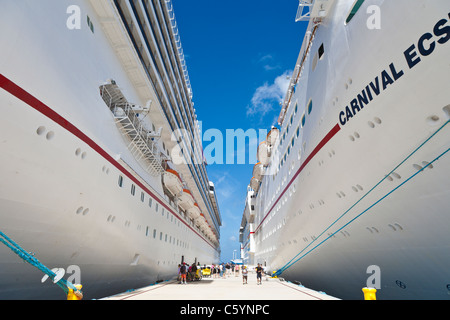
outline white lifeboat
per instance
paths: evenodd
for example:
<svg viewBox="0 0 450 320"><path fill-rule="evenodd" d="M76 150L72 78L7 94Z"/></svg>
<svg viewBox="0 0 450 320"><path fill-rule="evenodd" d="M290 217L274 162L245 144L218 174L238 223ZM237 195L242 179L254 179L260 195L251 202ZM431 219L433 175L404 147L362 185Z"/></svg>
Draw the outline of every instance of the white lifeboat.
<svg viewBox="0 0 450 320"><path fill-rule="evenodd" d="M261 179L264 173L264 169L263 165L259 162L255 164L253 168L253 177L254 177L258 180L263 180Z"/></svg>
<svg viewBox="0 0 450 320"><path fill-rule="evenodd" d="M183 210L187 211L194 206L195 202L193 197L189 190L187 189L183 189L183 191L179 197L178 200L178 204Z"/></svg>
<svg viewBox="0 0 450 320"><path fill-rule="evenodd" d="M257 192L260 186L260 180L259 180L254 177L253 176L250 182L250 187L256 192Z"/></svg>
<svg viewBox="0 0 450 320"><path fill-rule="evenodd" d="M163 182L165 186L173 196L180 194L183 188L182 181L178 173L174 170L170 169L166 169L163 176Z"/></svg>
<svg viewBox="0 0 450 320"><path fill-rule="evenodd" d="M189 209L187 211L190 218L195 219L200 216L201 212L201 211L197 203L194 203L194 206Z"/></svg>
<svg viewBox="0 0 450 320"><path fill-rule="evenodd" d="M258 147L257 152L257 158L260 163L264 166L266 166L269 164L270 160L270 149L268 144L266 141L262 141Z"/></svg>
<svg viewBox="0 0 450 320"><path fill-rule="evenodd" d="M269 146L273 146L277 140L279 136L279 129L275 127L272 127L272 128L267 135L266 140L269 145Z"/></svg>
<svg viewBox="0 0 450 320"><path fill-rule="evenodd" d="M202 212L198 218L197 216L196 223L201 227L202 227L208 224L207 223L207 222L205 218L203 213Z"/></svg>

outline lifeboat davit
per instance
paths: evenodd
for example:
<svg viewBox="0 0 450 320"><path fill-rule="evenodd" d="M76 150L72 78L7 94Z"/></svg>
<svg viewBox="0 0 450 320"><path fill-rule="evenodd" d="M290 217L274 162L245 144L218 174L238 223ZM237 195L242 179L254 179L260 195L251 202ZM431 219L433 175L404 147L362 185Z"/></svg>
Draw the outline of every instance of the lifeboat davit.
<svg viewBox="0 0 450 320"><path fill-rule="evenodd" d="M188 189L183 189L183 191L179 197L178 200L178 204L183 210L187 211L193 207L195 203L194 199L191 193Z"/></svg>
<svg viewBox="0 0 450 320"><path fill-rule="evenodd" d="M264 166L259 162L255 164L253 168L253 177L254 177L258 180L262 180L262 177L264 173Z"/></svg>
<svg viewBox="0 0 450 320"><path fill-rule="evenodd" d="M163 182L165 186L173 196L180 194L180 193L183 189L182 181L178 173L174 170L170 169L166 169L163 176Z"/></svg>
<svg viewBox="0 0 450 320"><path fill-rule="evenodd" d="M275 127L272 127L272 128L267 135L266 140L269 145L269 146L273 146L277 140L279 136L279 129Z"/></svg>
<svg viewBox="0 0 450 320"><path fill-rule="evenodd" d="M266 166L269 164L270 160L270 149L268 144L266 141L262 141L258 147L257 152L257 158L260 163L264 166Z"/></svg>
<svg viewBox="0 0 450 320"><path fill-rule="evenodd" d="M257 192L260 186L260 180L259 180L254 177L253 176L250 182L250 187L256 192Z"/></svg>
<svg viewBox="0 0 450 320"><path fill-rule="evenodd" d="M187 211L190 218L195 219L199 217L201 213L201 211L197 203L194 203L194 206L192 207Z"/></svg>

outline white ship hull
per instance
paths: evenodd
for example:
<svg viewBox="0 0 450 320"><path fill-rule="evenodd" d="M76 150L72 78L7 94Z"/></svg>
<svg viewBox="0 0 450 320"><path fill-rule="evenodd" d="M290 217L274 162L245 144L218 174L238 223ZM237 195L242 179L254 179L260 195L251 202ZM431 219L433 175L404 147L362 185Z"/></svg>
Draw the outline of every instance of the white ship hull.
<svg viewBox="0 0 450 320"><path fill-rule="evenodd" d="M48 268L78 266L81 272L80 278L85 298L98 298L169 279L177 274L177 266L181 261L207 263L218 262L219 250L216 244L173 207L163 191L161 177L149 174L129 149L99 91L99 87L108 79L114 79L130 101L145 105L146 101L130 79L130 71L119 59L100 26L105 23L96 13L88 1L77 1L82 13L81 29L71 30L65 26L70 14L65 12L72 3L66 1L23 1L2 1L0 19L2 28L0 62L1 81L0 100L0 133L1 144L0 167L0 229L26 250L33 253ZM64 298L64 292L49 280L42 283L43 273L24 262L5 246L0 245L0 299L41 299ZM85 23L87 14L96 26L94 33ZM119 175L123 181L119 187Z"/></svg>
<svg viewBox="0 0 450 320"><path fill-rule="evenodd" d="M366 1L348 24L344 23L354 1L335 1L316 32L303 70L286 112L280 131L280 138L286 133L283 143L275 144L271 164L265 169L275 175L265 175L254 201L255 213L246 207L242 227L244 255L249 263L262 263L286 279L299 281L306 286L343 299L363 299L362 288L369 284L378 286L377 299L448 299L450 295L449 215L450 201L450 92L448 88L450 72L448 60L450 49L450 8L446 1ZM381 10L381 29L370 30L365 24L371 15L365 12L371 4ZM324 50L322 58L316 59L322 43ZM248 223L253 213L254 223ZM307 105L311 98L312 110ZM293 109L298 102L298 111Z"/></svg>

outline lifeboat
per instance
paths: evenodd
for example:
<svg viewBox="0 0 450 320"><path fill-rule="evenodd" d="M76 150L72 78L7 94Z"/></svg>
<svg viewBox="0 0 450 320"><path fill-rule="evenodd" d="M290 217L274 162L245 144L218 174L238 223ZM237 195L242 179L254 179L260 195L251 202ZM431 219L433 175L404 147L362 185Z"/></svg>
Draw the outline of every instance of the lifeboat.
<svg viewBox="0 0 450 320"><path fill-rule="evenodd" d="M200 216L201 212L201 211L197 203L194 203L194 206L187 210L188 214L190 218L195 219Z"/></svg>
<svg viewBox="0 0 450 320"><path fill-rule="evenodd" d="M268 144L266 141L262 141L258 147L257 152L257 158L260 163L264 166L266 166L269 164L270 160L270 149Z"/></svg>
<svg viewBox="0 0 450 320"><path fill-rule="evenodd" d="M193 207L194 207L195 202L193 197L191 193L188 189L183 189L183 191L180 195L178 199L178 204L183 210L187 211Z"/></svg>
<svg viewBox="0 0 450 320"><path fill-rule="evenodd" d="M277 140L279 136L279 129L275 127L272 127L272 128L267 135L266 140L269 145L269 146L273 146Z"/></svg>
<svg viewBox="0 0 450 320"><path fill-rule="evenodd" d="M202 212L198 218L197 216L196 222L201 228L208 224L206 220L206 218L205 218L203 213Z"/></svg>
<svg viewBox="0 0 450 320"><path fill-rule="evenodd" d="M173 196L180 194L180 193L183 189L182 181L178 173L174 170L170 169L166 169L166 170L163 175L163 182L165 186Z"/></svg>
<svg viewBox="0 0 450 320"><path fill-rule="evenodd" d="M262 180L262 177L264 173L264 169L263 165L259 162L255 164L253 168L253 177L254 177L258 180Z"/></svg>
<svg viewBox="0 0 450 320"><path fill-rule="evenodd" d="M253 176L250 182L250 187L256 192L258 191L260 184L260 180L259 180L254 177Z"/></svg>

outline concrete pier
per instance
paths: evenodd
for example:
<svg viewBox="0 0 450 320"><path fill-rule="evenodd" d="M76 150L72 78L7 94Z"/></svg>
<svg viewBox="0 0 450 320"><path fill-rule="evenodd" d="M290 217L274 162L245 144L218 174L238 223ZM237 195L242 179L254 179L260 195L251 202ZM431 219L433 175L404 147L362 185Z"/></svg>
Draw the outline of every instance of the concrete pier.
<svg viewBox="0 0 450 320"><path fill-rule="evenodd" d="M315 291L280 279L268 277L264 277L261 285L257 284L255 273L249 273L247 284L243 284L242 276L229 275L225 278L204 278L199 281L189 282L186 284L180 284L175 280L164 282L154 285L104 298L103 300L197 300L201 301L212 300L304 300L339 300L338 298L330 296L324 293Z"/></svg>

